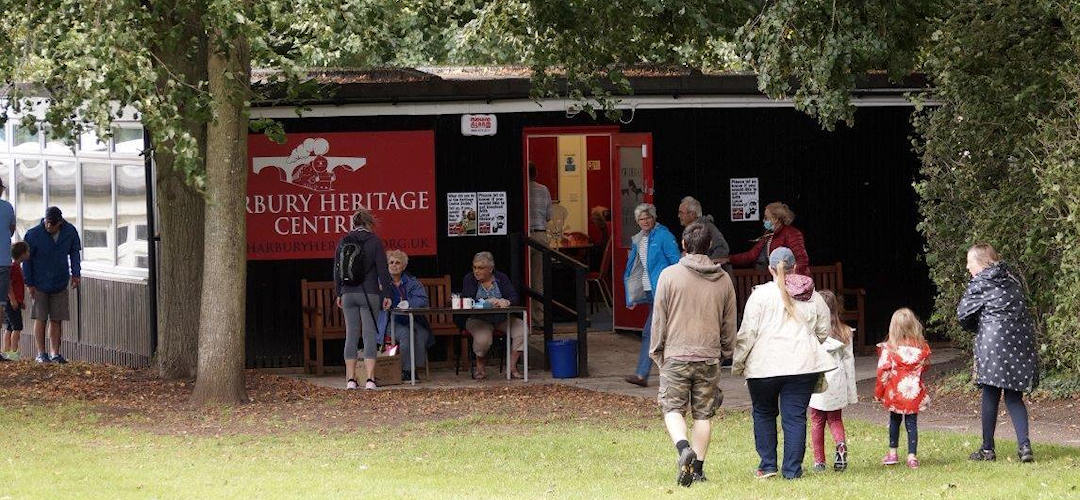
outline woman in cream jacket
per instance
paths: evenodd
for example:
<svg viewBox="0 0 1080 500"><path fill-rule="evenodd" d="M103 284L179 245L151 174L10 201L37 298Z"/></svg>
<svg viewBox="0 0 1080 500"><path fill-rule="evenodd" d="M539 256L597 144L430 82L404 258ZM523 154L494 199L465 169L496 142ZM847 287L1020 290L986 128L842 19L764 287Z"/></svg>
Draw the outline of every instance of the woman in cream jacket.
<svg viewBox="0 0 1080 500"><path fill-rule="evenodd" d="M805 453L807 408L811 395L823 380L820 374L837 368L832 358L820 345L828 336L830 324L829 308L815 290L812 278L795 273L795 256L787 247L781 247L772 251L769 258L769 269L775 281L755 287L745 306L742 322L736 341L732 373L745 376L752 402L755 442L760 461L756 475L760 478L773 477L780 471L785 478L793 479L802 476L802 463ZM785 436L783 462L778 468L776 418L780 414Z"/></svg>

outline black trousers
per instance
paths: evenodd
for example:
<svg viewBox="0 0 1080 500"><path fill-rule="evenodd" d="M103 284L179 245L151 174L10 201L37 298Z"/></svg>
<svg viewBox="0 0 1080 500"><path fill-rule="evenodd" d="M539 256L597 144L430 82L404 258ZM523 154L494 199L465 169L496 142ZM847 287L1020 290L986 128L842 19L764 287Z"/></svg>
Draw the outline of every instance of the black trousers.
<svg viewBox="0 0 1080 500"><path fill-rule="evenodd" d="M982 393L981 416L982 424L983 450L991 450L995 449L994 436L997 422L998 410L1002 393L1004 392L1006 407L1013 424L1017 438L1018 446L1030 446L1028 414L1021 392L987 385L981 385Z"/></svg>
<svg viewBox="0 0 1080 500"><path fill-rule="evenodd" d="M897 448L899 440L899 428L902 420L904 423L907 435L907 452L910 454L917 454L918 437L917 422L917 414L902 414L890 412L889 433L889 448Z"/></svg>

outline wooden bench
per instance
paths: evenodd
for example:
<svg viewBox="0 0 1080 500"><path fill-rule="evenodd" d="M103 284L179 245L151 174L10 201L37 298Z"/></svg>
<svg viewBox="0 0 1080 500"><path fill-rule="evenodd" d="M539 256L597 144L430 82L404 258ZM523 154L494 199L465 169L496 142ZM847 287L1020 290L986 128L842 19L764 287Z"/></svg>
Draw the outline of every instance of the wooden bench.
<svg viewBox="0 0 1080 500"><path fill-rule="evenodd" d="M857 352L866 352L873 347L866 345L867 341L865 323L865 290L861 288L844 288L842 264L838 262L832 265L810 266L810 275L814 280L815 288L819 290L828 289L834 292L843 305L841 319L850 324L854 323L856 328L856 340L854 347ZM736 292L737 304L737 310L741 316L748 298L754 286L771 281L773 276L766 270L750 269L736 269L732 272L733 284Z"/></svg>
<svg viewBox="0 0 1080 500"><path fill-rule="evenodd" d="M334 285L333 281L315 281L301 280L301 294L304 364L305 372L320 375L324 374L324 340L345 339L345 329L343 313L335 304ZM419 278L420 283L424 286L432 307L446 307L450 305L450 275L446 275L436 278ZM425 315L431 327L432 334L436 336L460 336L461 332L451 320L449 314ZM312 359L312 346L315 352Z"/></svg>

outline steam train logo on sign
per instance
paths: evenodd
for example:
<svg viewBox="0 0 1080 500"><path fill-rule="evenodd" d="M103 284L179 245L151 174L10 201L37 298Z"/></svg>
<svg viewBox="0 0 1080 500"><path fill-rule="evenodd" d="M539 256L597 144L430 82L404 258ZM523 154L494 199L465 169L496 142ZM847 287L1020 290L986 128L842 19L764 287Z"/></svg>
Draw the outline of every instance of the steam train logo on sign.
<svg viewBox="0 0 1080 500"><path fill-rule="evenodd" d="M363 157L344 157L326 156L329 150L329 142L323 138L308 138L295 148L288 157L256 157L252 159L254 173L258 174L262 169L270 167L280 169L284 175L282 181L316 192L333 192L333 184L338 179L334 169L342 168L354 172L366 165L367 159Z"/></svg>

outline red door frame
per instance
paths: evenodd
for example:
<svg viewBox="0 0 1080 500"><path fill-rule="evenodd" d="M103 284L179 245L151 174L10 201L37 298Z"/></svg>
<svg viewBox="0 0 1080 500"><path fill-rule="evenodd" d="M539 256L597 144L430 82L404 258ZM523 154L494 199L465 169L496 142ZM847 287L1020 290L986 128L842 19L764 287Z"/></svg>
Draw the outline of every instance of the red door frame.
<svg viewBox="0 0 1080 500"><path fill-rule="evenodd" d="M523 191L524 206L522 227L526 228L525 236L528 237L529 219L529 182L527 169L529 160L529 138L534 137L569 135L602 136L608 136L610 145L608 165L613 165L614 139L620 132L620 127L611 125L598 125L596 126L576 126L524 127L522 133L522 147ZM524 275L531 281L531 266L526 265ZM613 260L612 271L614 281L614 272L615 266ZM614 189L609 179L609 189ZM528 262L528 256L526 252L525 261ZM613 240L609 239L609 244L613 244Z"/></svg>
<svg viewBox="0 0 1080 500"><path fill-rule="evenodd" d="M641 329L647 314L647 308L637 308L630 310L626 308L622 284L622 272L628 251L616 245L621 225L621 214L614 211L618 187L618 172L617 147L622 146L644 146L643 167L643 176L644 202L653 203L655 180L653 174L653 152L652 133L621 133L619 126L571 126L569 127L525 127L522 133L522 149L523 189L525 204L523 227L528 227L528 195L529 181L527 173L529 154L529 138L534 137L569 135L608 136L610 141L609 161L612 171L609 186L612 203L612 227L609 242L612 246L611 282L614 301L613 308L613 326L617 329ZM530 268L526 265L525 276L529 276Z"/></svg>
<svg viewBox="0 0 1080 500"><path fill-rule="evenodd" d="M613 191L621 185L621 166L618 153L618 147L635 147L642 148L642 176L643 202L653 204L655 179L653 173L653 163L654 153L651 133L622 133L614 135L612 139L612 162L613 182ZM616 273L613 277L612 285L613 291L613 327L617 330L641 330L648 315L648 307L635 307L632 311L625 306L625 291L622 279L622 273ZM613 226L611 241L614 246L612 250L612 270L620 269L624 272L630 249L619 244L622 227L622 212L614 210L617 205L613 202L612 222ZM613 201L617 193L612 192ZM618 206L621 208L621 198Z"/></svg>

